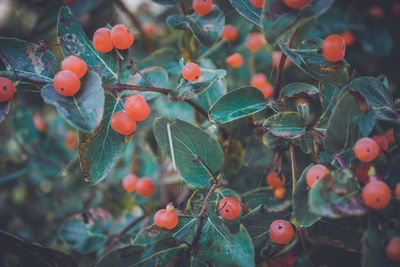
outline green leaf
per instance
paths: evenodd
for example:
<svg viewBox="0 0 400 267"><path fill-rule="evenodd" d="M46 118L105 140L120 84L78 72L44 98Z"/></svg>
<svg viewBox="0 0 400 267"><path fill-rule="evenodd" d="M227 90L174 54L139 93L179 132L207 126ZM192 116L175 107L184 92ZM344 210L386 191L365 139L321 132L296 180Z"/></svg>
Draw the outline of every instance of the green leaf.
<svg viewBox="0 0 400 267"><path fill-rule="evenodd" d="M101 121L103 115L104 103L104 90L102 87L102 82L100 76L93 72L88 72L81 80L81 87L79 91L76 95L69 97L65 97L57 93L51 82L42 88L41 94L46 103L54 105L61 116L73 127L85 132L93 132L97 127Z"/></svg>
<svg viewBox="0 0 400 267"><path fill-rule="evenodd" d="M109 95L106 95L105 100L103 119L95 132L88 134L80 133L79 154L81 167L87 182L94 185L100 182L106 178L108 174L116 164L120 158L127 145L129 138L122 135L116 132L111 128L110 123L111 117L115 112L123 110L123 107L119 100Z"/></svg>
<svg viewBox="0 0 400 267"><path fill-rule="evenodd" d="M8 114L10 110L11 105L11 101L6 101L8 102L0 102L0 122L3 121Z"/></svg>
<svg viewBox="0 0 400 267"><path fill-rule="evenodd" d="M281 39L286 34L301 26L303 24L321 15L325 12L331 7L335 0L314 0L308 5L304 8L299 10L290 8L285 5L282 0L270 0L266 2L263 10L262 23L264 34L267 41L272 44Z"/></svg>
<svg viewBox="0 0 400 267"><path fill-rule="evenodd" d="M161 149L171 158L183 179L190 184L195 186L204 187L212 176L202 164L201 162L192 162L195 158L200 157L202 161L206 164L214 175L222 167L224 159L223 152L217 141L201 129L179 119L171 123L162 117L155 120L153 130L156 140Z"/></svg>
<svg viewBox="0 0 400 267"><path fill-rule="evenodd" d="M259 89L252 87L244 87L231 91L216 101L211 107L209 113L209 118L211 122L220 124L225 123L239 119L250 115L258 112L266 108L266 104L265 99L262 93Z"/></svg>
<svg viewBox="0 0 400 267"><path fill-rule="evenodd" d="M203 45L207 47L211 47L219 38L222 32L223 28L225 24L225 17L224 15L217 5L214 5L212 11L206 15L200 15L196 13L185 17L180 15L172 15L167 18L167 23L170 28L175 29L181 29L188 30L192 31L198 41Z"/></svg>
<svg viewBox="0 0 400 267"><path fill-rule="evenodd" d="M24 78L43 83L48 83L52 82L52 78L54 75L48 62L43 52L37 51L38 45L13 38L8 38L0 37L0 52L3 54L0 57L9 72L15 70L18 76ZM52 53L47 50L47 54L50 62L54 69L57 65L56 59Z"/></svg>
<svg viewBox="0 0 400 267"><path fill-rule="evenodd" d="M298 138L305 134L306 130L304 121L297 112L284 112L283 113L274 115L265 120L264 125L264 129L266 132L275 136L287 139L293 139Z"/></svg>
<svg viewBox="0 0 400 267"><path fill-rule="evenodd" d="M300 82L296 82L288 84L287 85L283 87L280 94L280 98L283 98L297 96L301 96L303 93L307 96L314 97L318 97L319 94L319 90L315 86L308 84Z"/></svg>
<svg viewBox="0 0 400 267"><path fill-rule="evenodd" d="M257 8L250 3L250 1L236 0L229 0L236 10L245 18L255 24L259 27L261 28L262 27L261 18L262 8Z"/></svg>
<svg viewBox="0 0 400 267"><path fill-rule="evenodd" d="M175 48L169 47L165 47L155 51L145 58L140 60L137 64L140 69L157 65L163 68L167 71L170 76L175 76L181 74L182 68L178 61L181 57L180 53Z"/></svg>
<svg viewBox="0 0 400 267"><path fill-rule="evenodd" d="M146 79L151 82L151 85L146 82L140 74L136 73L130 81L131 84L134 84L138 86L147 86L145 87L151 86L155 87L168 89L170 87L168 74L165 69L162 68L157 66L152 66L154 67L148 67L144 69L141 70L141 72ZM138 92L134 94L137 94L142 95L146 100L150 100L163 94L156 92ZM131 91L128 92L131 93Z"/></svg>

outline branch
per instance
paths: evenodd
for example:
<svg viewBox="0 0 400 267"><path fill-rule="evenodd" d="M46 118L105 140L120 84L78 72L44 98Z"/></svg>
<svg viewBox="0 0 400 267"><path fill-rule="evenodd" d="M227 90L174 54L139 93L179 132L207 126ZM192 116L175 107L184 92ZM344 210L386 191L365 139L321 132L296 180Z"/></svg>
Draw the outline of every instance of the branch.
<svg viewBox="0 0 400 267"><path fill-rule="evenodd" d="M171 92L171 90L163 88L151 87L141 86L125 84L116 84L118 85L108 86L103 86L104 90L131 90L144 91L157 92L162 94L167 95Z"/></svg>
<svg viewBox="0 0 400 267"><path fill-rule="evenodd" d="M101 230L108 238L110 238L110 234L109 233L103 226L95 217L96 216L93 216L90 210L91 209L87 209L84 211L88 216Z"/></svg>

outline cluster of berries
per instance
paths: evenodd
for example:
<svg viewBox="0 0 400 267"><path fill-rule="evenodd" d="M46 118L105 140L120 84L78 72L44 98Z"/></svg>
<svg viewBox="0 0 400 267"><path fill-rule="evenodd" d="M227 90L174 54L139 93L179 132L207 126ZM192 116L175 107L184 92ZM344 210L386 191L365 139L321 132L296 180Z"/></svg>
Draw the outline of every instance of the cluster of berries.
<svg viewBox="0 0 400 267"><path fill-rule="evenodd" d="M123 178L122 183L123 188L128 192L132 192L136 190L136 193L140 196L144 198L148 198L152 196L154 194L155 190L155 185L153 181L149 178L145 177L139 178L136 175L132 174L128 174Z"/></svg>
<svg viewBox="0 0 400 267"><path fill-rule="evenodd" d="M96 30L93 36L93 46L95 50L101 53L107 53L113 50L114 47L119 50L123 50L127 49L131 47L134 41L134 35L130 29L125 25L119 24L114 26L113 26L111 30L107 28L100 28Z"/></svg>
<svg viewBox="0 0 400 267"><path fill-rule="evenodd" d="M87 65L84 60L77 56L69 56L64 58L62 62L62 70L57 73L53 79L53 85L55 89L60 95L65 96L73 96L78 92L81 87L81 83L80 79L87 73Z"/></svg>
<svg viewBox="0 0 400 267"><path fill-rule="evenodd" d="M275 198L279 199L283 199L285 197L286 191L284 187L286 180L285 176L282 172L281 177L277 175L274 171L270 171L267 176L266 178L266 182L273 190L274 188L274 194Z"/></svg>
<svg viewBox="0 0 400 267"><path fill-rule="evenodd" d="M6 102L12 99L16 91L16 89L14 83L9 79L5 77L0 77L0 102Z"/></svg>

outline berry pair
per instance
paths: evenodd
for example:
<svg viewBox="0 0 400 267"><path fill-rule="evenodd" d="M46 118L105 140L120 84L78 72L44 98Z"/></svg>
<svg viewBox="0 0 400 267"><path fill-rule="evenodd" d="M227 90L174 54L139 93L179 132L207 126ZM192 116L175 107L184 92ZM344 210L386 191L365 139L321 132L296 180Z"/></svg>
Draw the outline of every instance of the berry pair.
<svg viewBox="0 0 400 267"><path fill-rule="evenodd" d="M258 88L263 94L265 98L266 99L271 98L269 97L273 96L274 90L274 86L269 83L265 74L261 73L256 73L252 78L250 84L251 82L251 86Z"/></svg>
<svg viewBox="0 0 400 267"><path fill-rule="evenodd" d="M133 174L128 174L123 178L122 183L123 188L128 192L132 192L136 190L136 193L140 196L144 198L146 198L150 197L154 194L155 190L155 185L153 181L149 178L146 177L140 178Z"/></svg>
<svg viewBox="0 0 400 267"><path fill-rule="evenodd" d="M286 179L283 173L280 178L274 171L270 171L266 178L266 181L269 186L273 189L274 189L274 194L275 198L279 199L283 199L285 197L286 191L284 187L284 186Z"/></svg>
<svg viewBox="0 0 400 267"><path fill-rule="evenodd" d="M174 228L175 228L178 223L178 217L174 211L174 207L173 205L169 205L165 208L167 209L162 209L156 212L154 216L154 224L158 226L170 230Z"/></svg>
<svg viewBox="0 0 400 267"><path fill-rule="evenodd" d="M193 9L197 14L202 15L206 15L210 13L213 7L213 1L211 0L193 0L192 5Z"/></svg>
<svg viewBox="0 0 400 267"><path fill-rule="evenodd" d="M123 135L130 135L134 133L136 129L137 125L137 121L142 121L146 119L150 115L151 111L149 106L146 100L142 96L138 95L131 95L126 101L124 105L126 111L119 111L113 114L111 121L111 126L113 130Z"/></svg>
<svg viewBox="0 0 400 267"><path fill-rule="evenodd" d="M122 24L115 25L111 30L104 28L100 28L95 31L93 38L93 46L95 50L101 53L107 53L111 51L114 47L118 49L123 50L127 49L132 46L134 40L134 36L131 30L126 26Z"/></svg>
<svg viewBox="0 0 400 267"><path fill-rule="evenodd" d="M87 70L87 65L84 60L77 56L67 56L62 62L62 70L55 75L53 79L53 85L55 89L60 95L65 96L72 96L76 94L79 90L81 86L81 82L80 79L86 74Z"/></svg>
<svg viewBox="0 0 400 267"><path fill-rule="evenodd" d="M14 95L16 91L16 89L14 83L9 79L4 77L0 77L0 102L5 102L11 100Z"/></svg>

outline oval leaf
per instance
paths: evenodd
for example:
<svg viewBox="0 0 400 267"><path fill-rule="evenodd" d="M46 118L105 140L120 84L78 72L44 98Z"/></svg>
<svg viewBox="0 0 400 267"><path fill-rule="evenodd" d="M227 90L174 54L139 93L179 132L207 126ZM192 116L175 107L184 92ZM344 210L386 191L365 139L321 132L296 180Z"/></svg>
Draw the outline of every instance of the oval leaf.
<svg viewBox="0 0 400 267"><path fill-rule="evenodd" d="M264 123L264 130L269 133L275 136L287 139L293 139L298 138L305 134L306 130L304 121L297 112L285 112L280 114L276 114L268 118Z"/></svg>
<svg viewBox="0 0 400 267"><path fill-rule="evenodd" d="M231 3L238 12L245 18L255 24L259 27L262 28L261 19L262 8L257 8L250 3L250 1L236 0L230 0Z"/></svg>

